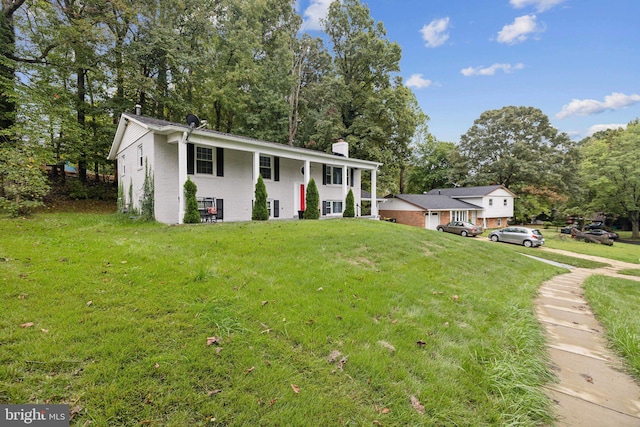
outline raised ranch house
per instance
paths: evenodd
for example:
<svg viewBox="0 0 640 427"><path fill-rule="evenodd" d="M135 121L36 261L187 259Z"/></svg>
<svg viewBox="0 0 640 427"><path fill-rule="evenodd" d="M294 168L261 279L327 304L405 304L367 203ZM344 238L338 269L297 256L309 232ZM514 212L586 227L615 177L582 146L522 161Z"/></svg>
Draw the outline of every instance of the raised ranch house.
<svg viewBox="0 0 640 427"><path fill-rule="evenodd" d="M517 196L506 188L499 185L457 188L435 189L423 194L400 194L389 197L385 203L381 205L379 213L383 217L395 218L396 222L428 229L435 230L438 225L454 221L468 221L476 225L481 225L485 228L495 228L506 226L509 219L513 217L514 200Z"/></svg>
<svg viewBox="0 0 640 427"><path fill-rule="evenodd" d="M299 212L305 210L306 187L311 178L315 180L320 197L322 217L342 216L348 191L352 188L356 206L361 206L361 184L363 172L370 174L371 193L376 194L376 175L381 163L348 158L348 144L342 140L333 145L333 154L248 138L132 114L125 113L121 116L108 158L117 161L118 178L123 188L126 207L140 210L146 167L150 170L154 180L154 211L156 220L169 224L179 224L183 222L185 210L184 183L190 178L197 186L197 198L215 199L215 217L220 220L237 221L251 220L255 186L260 173L266 185L270 218L289 219L298 218ZM378 214L377 205L372 203L370 215L375 218Z"/></svg>

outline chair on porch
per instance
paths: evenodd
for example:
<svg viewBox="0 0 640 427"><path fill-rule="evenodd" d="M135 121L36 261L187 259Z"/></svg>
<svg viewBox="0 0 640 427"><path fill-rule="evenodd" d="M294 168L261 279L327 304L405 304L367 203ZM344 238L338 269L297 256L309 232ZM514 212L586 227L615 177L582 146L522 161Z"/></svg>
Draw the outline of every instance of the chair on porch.
<svg viewBox="0 0 640 427"><path fill-rule="evenodd" d="M200 216L201 222L217 222L217 212L216 199L212 197L205 197L203 198L198 198L198 209Z"/></svg>

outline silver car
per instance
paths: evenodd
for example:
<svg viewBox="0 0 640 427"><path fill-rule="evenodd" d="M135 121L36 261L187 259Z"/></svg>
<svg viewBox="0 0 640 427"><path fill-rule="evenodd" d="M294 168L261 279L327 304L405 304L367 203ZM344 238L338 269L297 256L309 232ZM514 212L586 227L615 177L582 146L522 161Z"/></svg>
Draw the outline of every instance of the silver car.
<svg viewBox="0 0 640 427"><path fill-rule="evenodd" d="M504 242L524 245L526 247L533 247L542 246L544 243L544 239L539 230L522 227L509 227L494 231L489 234L489 238L494 242Z"/></svg>

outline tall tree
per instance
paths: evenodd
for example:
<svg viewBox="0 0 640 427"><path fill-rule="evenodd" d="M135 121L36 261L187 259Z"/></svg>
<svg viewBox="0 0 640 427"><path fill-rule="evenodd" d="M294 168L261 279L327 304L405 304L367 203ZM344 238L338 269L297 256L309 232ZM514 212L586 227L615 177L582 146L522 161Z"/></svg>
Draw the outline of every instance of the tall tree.
<svg viewBox="0 0 640 427"><path fill-rule="evenodd" d="M615 214L628 216L632 226L632 237L636 239L640 238L640 123L637 119L627 125L626 130L597 134L586 143L582 149L583 159L581 170L582 179L586 186L592 190L593 198L589 205L592 211L604 211Z"/></svg>
<svg viewBox="0 0 640 427"><path fill-rule="evenodd" d="M566 159L575 148L573 144L566 134L561 133L551 125L547 116L538 108L509 106L498 110L484 111L465 134L461 136L459 147L461 158L457 166L464 169L468 176L467 183L480 184L499 184L509 188L516 188L531 185L541 186L562 184L561 173Z"/></svg>
<svg viewBox="0 0 640 427"><path fill-rule="evenodd" d="M10 137L10 133L9 129L14 123L16 110L14 89L15 73L15 40L14 15L26 0L1 0L0 27L0 143L9 141Z"/></svg>
<svg viewBox="0 0 640 427"><path fill-rule="evenodd" d="M386 163L380 177L381 188L399 188L402 167L393 172L392 167L396 164L404 165L408 157L408 145L415 130L426 118L419 109L412 92L402 84L402 80L394 75L400 71L399 63L401 56L400 46L386 38L386 31L382 22L376 22L371 18L369 9L358 0L346 0L342 2L332 2L324 26L332 46L335 77L326 86L331 96L331 101L326 108L326 116L334 119L326 121L337 125L331 129L333 138L341 136L350 144L350 152L356 157ZM323 141L327 144L332 141Z"/></svg>
<svg viewBox="0 0 640 427"><path fill-rule="evenodd" d="M452 159L457 150L455 143L437 141L435 137L429 132L425 123L416 133L412 147L412 157L409 172L406 192L411 193L422 193L437 188L449 187L453 185L451 181Z"/></svg>

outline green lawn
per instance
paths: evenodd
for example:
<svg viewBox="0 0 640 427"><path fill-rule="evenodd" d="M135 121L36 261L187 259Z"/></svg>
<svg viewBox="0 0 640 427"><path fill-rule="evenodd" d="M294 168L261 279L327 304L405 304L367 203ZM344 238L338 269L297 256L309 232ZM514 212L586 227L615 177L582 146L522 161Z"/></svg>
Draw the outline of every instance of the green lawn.
<svg viewBox="0 0 640 427"><path fill-rule="evenodd" d="M516 254L509 247L390 223L365 220L300 221L173 226L130 221L113 214L45 214L26 220L0 219L0 313L0 403L69 403L76 413L71 425L142 425L165 426L205 425L479 425L538 425L551 422L551 404L540 387L554 378L546 364L543 336L532 307L538 284L563 270Z"/></svg>
<svg viewBox="0 0 640 427"><path fill-rule="evenodd" d="M625 359L627 367L636 380L640 382L640 318L638 314L638 303L640 299L640 282L603 276L592 276L585 282L585 295L597 317L605 327L607 337L612 348Z"/></svg>
<svg viewBox="0 0 640 427"><path fill-rule="evenodd" d="M546 247L565 250L588 255L593 255L631 263L640 264L640 245L628 244L616 242L612 246L590 243L573 239L569 235L557 233L552 230L546 230L542 229L541 231L544 235Z"/></svg>

